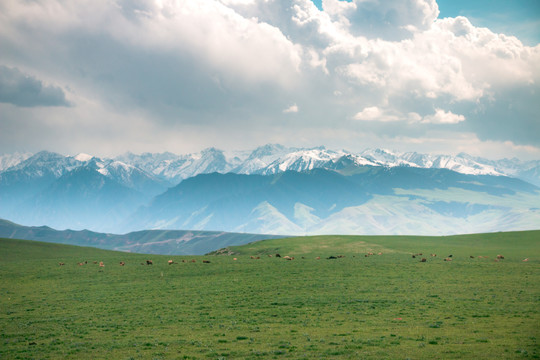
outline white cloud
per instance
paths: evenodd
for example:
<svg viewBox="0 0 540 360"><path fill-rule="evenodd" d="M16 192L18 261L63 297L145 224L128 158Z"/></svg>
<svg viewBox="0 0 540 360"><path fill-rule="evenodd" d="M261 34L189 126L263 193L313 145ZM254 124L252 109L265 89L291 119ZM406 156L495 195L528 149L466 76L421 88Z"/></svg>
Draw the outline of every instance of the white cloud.
<svg viewBox="0 0 540 360"><path fill-rule="evenodd" d="M436 109L435 113L431 115L427 116L423 118L422 123L441 124L456 124L465 121L465 117L462 115L458 115L453 113L449 111L448 112L441 109Z"/></svg>
<svg viewBox="0 0 540 360"><path fill-rule="evenodd" d="M298 106L295 104L294 104L289 107L283 110L284 113L297 113L299 110Z"/></svg>
<svg viewBox="0 0 540 360"><path fill-rule="evenodd" d="M239 129L264 142L298 138L296 131L315 135L309 140L321 144L331 141L328 128L334 128L336 134L355 134L359 128L369 136L389 142L405 136L429 143L428 132L435 128L444 128L449 139L454 139L458 130L473 133L482 141L510 141L517 145L540 147L539 130L537 97L540 90L540 46L526 47L516 38L494 33L488 29L475 27L465 17L437 19L438 7L434 0L356 0L351 2L323 0L324 11L319 11L310 0L205 0L78 1L42 0L32 2L0 1L0 66L18 69L68 94L75 109L48 108L41 127L53 134L79 114L89 124L82 110L91 108L102 119L94 121L95 131L106 133L112 121L116 129L132 127L127 113L133 114L156 133L180 137L188 133L195 143L198 132L201 144L210 138L203 133L215 128L214 145L219 146L219 135L231 129ZM0 117L13 124L26 117L38 126L39 116L28 109L2 106ZM116 143L128 149L150 132L115 131ZM144 141L144 146L161 143L157 136ZM283 134L285 122L292 135ZM8 136L0 133L0 145Z"/></svg>

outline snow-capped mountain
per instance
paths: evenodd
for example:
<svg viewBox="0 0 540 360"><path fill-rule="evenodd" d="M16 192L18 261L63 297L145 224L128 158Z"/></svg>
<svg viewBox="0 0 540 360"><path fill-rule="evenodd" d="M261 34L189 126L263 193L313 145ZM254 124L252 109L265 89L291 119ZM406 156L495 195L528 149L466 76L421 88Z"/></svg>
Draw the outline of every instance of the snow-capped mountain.
<svg viewBox="0 0 540 360"><path fill-rule="evenodd" d="M309 148L291 148L276 144L269 144L250 151L225 152L219 149L211 148L193 154L176 155L169 152L161 153L144 153L139 155L127 153L113 159L99 158L85 154L66 156L48 152L41 152L30 157L26 154L3 155L0 159L0 164L5 164L3 170L0 167L0 176L7 171L24 170L28 176L43 176L48 173L57 178L67 171L90 164L104 175L109 177L132 188L138 188L131 183L130 177L146 177L155 181L161 181L164 186L173 186L183 180L200 174L216 172L221 173L231 172L241 174L273 174L290 170L303 171L319 168L339 170L348 167L376 166L393 167L410 167L448 169L462 174L507 176L519 178L540 186L540 160L526 162L515 159L490 160L475 157L462 153L455 156L424 154L413 152L399 152L382 149L369 149L356 153L343 150L335 151L323 147Z"/></svg>
<svg viewBox="0 0 540 360"><path fill-rule="evenodd" d="M306 149L285 147L281 145L266 145L251 151L226 152L212 147L195 154L177 155L170 153L136 155L129 153L113 159L84 154L69 156L43 151L25 159L13 160L13 165L0 172L0 217L26 225L51 225L57 227L120 232L143 228L220 230L282 234L323 233L433 234L450 233L456 229L470 232L531 229L539 222L538 205L540 190L532 184L540 185L540 161L523 162L516 159L488 160L461 154L455 156L397 152L383 149L369 149L359 153L332 150L321 147Z"/></svg>

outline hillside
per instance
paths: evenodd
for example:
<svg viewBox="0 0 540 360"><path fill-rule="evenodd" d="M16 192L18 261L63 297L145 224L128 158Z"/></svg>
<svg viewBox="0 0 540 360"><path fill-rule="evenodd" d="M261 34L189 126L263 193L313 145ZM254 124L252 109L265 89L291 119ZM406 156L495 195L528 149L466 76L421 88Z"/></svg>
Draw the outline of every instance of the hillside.
<svg viewBox="0 0 540 360"><path fill-rule="evenodd" d="M254 241L272 238L277 236L267 235L203 231L171 230L149 230L130 233L120 235L94 232L86 230L79 231L67 230L59 231L46 226L36 227L29 227L20 225L0 219L0 237L48 242L93 247L104 249L138 253L181 255L200 255L224 246L242 244Z"/></svg>
<svg viewBox="0 0 540 360"><path fill-rule="evenodd" d="M272 255L277 253L299 257L325 257L342 254L362 256L368 253L378 253L410 256L410 254L423 252L426 256L437 253L440 258L451 254L458 258L467 258L471 255L484 255L493 258L498 254L502 252L512 256L515 260L521 258L534 258L540 261L540 230L535 231L507 232L445 236L339 236L335 235L323 236L312 236L277 239L260 241L239 246L233 246L210 253L214 255L220 254L243 255Z"/></svg>

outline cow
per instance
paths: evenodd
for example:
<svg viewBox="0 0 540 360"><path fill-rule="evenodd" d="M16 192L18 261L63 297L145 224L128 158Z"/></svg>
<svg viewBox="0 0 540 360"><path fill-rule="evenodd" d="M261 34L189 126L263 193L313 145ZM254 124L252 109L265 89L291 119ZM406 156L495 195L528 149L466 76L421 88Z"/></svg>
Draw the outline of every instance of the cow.
<svg viewBox="0 0 540 360"><path fill-rule="evenodd" d="M415 256L413 253L412 258L416 258L416 254Z"/></svg>
<svg viewBox="0 0 540 360"><path fill-rule="evenodd" d="M233 261L237 261L237 258L233 258Z"/></svg>
<svg viewBox="0 0 540 360"><path fill-rule="evenodd" d="M121 265L119 266L125 266L125 262L123 261L122 260L119 264Z"/></svg>
<svg viewBox="0 0 540 360"><path fill-rule="evenodd" d="M170 265L174 264L173 260L168 260L168 264Z"/></svg>
<svg viewBox="0 0 540 360"><path fill-rule="evenodd" d="M475 257L471 255L470 254L470 259L474 259Z"/></svg>
<svg viewBox="0 0 540 360"><path fill-rule="evenodd" d="M429 255L432 257L436 257L438 255L434 254Z"/></svg>
<svg viewBox="0 0 540 360"><path fill-rule="evenodd" d="M276 252L275 257L280 258L281 257L279 253L277 253Z"/></svg>
<svg viewBox="0 0 540 360"><path fill-rule="evenodd" d="M272 258L272 255L270 254L268 254L268 257Z"/></svg>
<svg viewBox="0 0 540 360"><path fill-rule="evenodd" d="M104 267L105 266L102 260L99 264L100 267Z"/></svg>
<svg viewBox="0 0 540 360"><path fill-rule="evenodd" d="M502 255L497 255L496 258L499 259L504 259L504 256Z"/></svg>
<svg viewBox="0 0 540 360"><path fill-rule="evenodd" d="M282 257L286 260L293 260L294 258L295 257L286 256Z"/></svg>
<svg viewBox="0 0 540 360"><path fill-rule="evenodd" d="M317 255L316 260L320 260L321 259L319 255L318 257Z"/></svg>
<svg viewBox="0 0 540 360"><path fill-rule="evenodd" d="M334 256L330 256L326 259L336 259L338 258Z"/></svg>
<svg viewBox="0 0 540 360"><path fill-rule="evenodd" d="M146 260L146 265L153 265L153 261L151 260Z"/></svg>
<svg viewBox="0 0 540 360"><path fill-rule="evenodd" d="M63 266L66 264L62 262L61 263L60 261L59 266Z"/></svg>
<svg viewBox="0 0 540 360"><path fill-rule="evenodd" d="M530 259L526 258L521 261L525 262L528 262L529 260Z"/></svg>
<svg viewBox="0 0 540 360"><path fill-rule="evenodd" d="M419 261L423 262L427 262L427 259L425 258L423 258Z"/></svg>
<svg viewBox="0 0 540 360"><path fill-rule="evenodd" d="M83 266L84 264L85 263L80 263L82 262L78 263L79 266Z"/></svg>
<svg viewBox="0 0 540 360"><path fill-rule="evenodd" d="M194 263L197 261L194 259L192 259L191 262Z"/></svg>
<svg viewBox="0 0 540 360"><path fill-rule="evenodd" d="M443 260L445 261L452 261L452 258L448 257Z"/></svg>
<svg viewBox="0 0 540 360"><path fill-rule="evenodd" d="M209 264L210 263L212 263L208 260L204 260L201 262Z"/></svg>

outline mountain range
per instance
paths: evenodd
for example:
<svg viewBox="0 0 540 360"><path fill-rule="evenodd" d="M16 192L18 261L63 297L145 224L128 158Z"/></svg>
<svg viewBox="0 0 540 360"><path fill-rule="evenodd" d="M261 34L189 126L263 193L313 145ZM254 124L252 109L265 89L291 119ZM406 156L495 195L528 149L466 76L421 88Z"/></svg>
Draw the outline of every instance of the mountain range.
<svg viewBox="0 0 540 360"><path fill-rule="evenodd" d="M168 153L136 155L129 153L113 158L101 158L84 154L69 156L44 151L34 154L11 154L0 156L0 217L25 225L46 225L59 229L90 230L119 233L151 229L171 229L293 235L308 234L397 234L440 235L460 233L537 229L540 224L540 161L521 161L516 159L488 160L461 154L457 156L401 153L378 149L356 153L330 150L322 147L308 149L290 148L279 145L266 145L251 151L225 152L212 147L195 154L179 155Z"/></svg>

